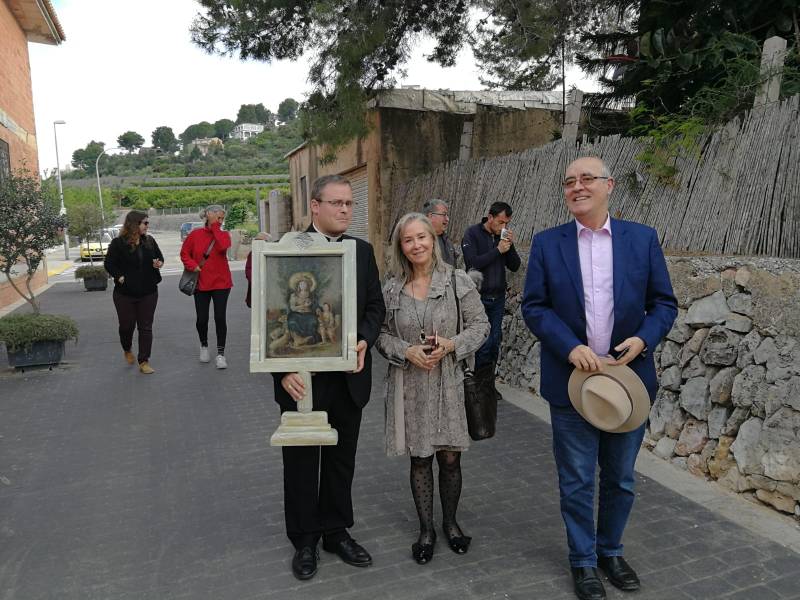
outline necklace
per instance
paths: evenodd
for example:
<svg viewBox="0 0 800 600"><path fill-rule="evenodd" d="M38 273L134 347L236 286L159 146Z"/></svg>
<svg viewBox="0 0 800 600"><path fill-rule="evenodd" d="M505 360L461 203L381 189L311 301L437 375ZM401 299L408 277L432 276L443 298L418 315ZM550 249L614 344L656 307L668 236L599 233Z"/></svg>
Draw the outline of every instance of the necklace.
<svg viewBox="0 0 800 600"><path fill-rule="evenodd" d="M420 342L424 344L427 340L427 338L424 327L424 323L430 298L427 296L421 320L417 308L417 301L413 279L411 282L412 296L414 309L417 320L420 327L420 334L419 336Z"/></svg>

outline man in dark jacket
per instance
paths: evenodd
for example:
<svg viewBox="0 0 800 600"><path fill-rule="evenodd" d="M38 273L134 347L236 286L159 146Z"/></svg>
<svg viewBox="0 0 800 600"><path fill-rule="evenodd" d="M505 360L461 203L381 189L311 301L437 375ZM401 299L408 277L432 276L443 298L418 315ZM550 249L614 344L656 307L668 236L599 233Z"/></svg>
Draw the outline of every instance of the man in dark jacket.
<svg viewBox="0 0 800 600"><path fill-rule="evenodd" d="M475 374L480 384L488 384L489 388L496 396L500 396L495 387L495 369L502 337L502 324L506 295L506 269L516 272L522 263L514 245L514 234L508 227L512 216L512 208L506 202L495 202L490 206L487 217L482 218L481 223L471 226L466 230L461 243L466 269L478 269L483 275L483 282L480 289L481 297L491 328L489 337L475 355Z"/></svg>
<svg viewBox="0 0 800 600"><path fill-rule="evenodd" d="M449 220L449 207L448 203L440 199L430 199L424 203L421 212L426 215L433 225L444 261L448 264L456 268L464 268L461 259L461 255L447 235L446 231Z"/></svg>
<svg viewBox="0 0 800 600"><path fill-rule="evenodd" d="M300 580L310 579L317 572L318 542L322 537L324 550L337 554L345 563L364 568L373 562L369 553L350 536L347 529L353 526L352 485L362 409L369 400L371 385L371 356L369 350L378 338L385 311L378 270L372 246L367 242L344 234L352 220L354 204L350 182L337 174L318 178L312 186L311 201L312 224L307 231L322 233L331 243L351 238L356 240L358 362L355 372L318 372L313 377L313 409L328 412L329 423L338 431L338 444L334 446L283 446L284 478L284 503L287 535L296 549L292 564L293 574ZM304 395L304 385L298 373L273 373L276 400L282 412L297 410L296 404Z"/></svg>

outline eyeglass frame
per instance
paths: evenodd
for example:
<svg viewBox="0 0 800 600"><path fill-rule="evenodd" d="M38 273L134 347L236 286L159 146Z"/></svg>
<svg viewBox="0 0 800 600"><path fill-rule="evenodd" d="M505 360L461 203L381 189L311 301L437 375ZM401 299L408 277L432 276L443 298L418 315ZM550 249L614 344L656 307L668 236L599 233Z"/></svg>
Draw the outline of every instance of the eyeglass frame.
<svg viewBox="0 0 800 600"><path fill-rule="evenodd" d="M320 203L328 203L337 208L345 208L354 209L359 203L355 200L342 200L340 199L334 200L312 199Z"/></svg>
<svg viewBox="0 0 800 600"><path fill-rule="evenodd" d="M427 213L430 215L435 215L437 216L450 218L448 213L432 212Z"/></svg>
<svg viewBox="0 0 800 600"><path fill-rule="evenodd" d="M581 176L574 178L574 181L569 181L570 178L567 178L561 182L562 188L566 189L571 188L580 180L584 186L593 184L597 179L601 179L608 180L613 178L609 176L598 176L583 174ZM589 179L590 177L590 181L584 181L584 179Z"/></svg>

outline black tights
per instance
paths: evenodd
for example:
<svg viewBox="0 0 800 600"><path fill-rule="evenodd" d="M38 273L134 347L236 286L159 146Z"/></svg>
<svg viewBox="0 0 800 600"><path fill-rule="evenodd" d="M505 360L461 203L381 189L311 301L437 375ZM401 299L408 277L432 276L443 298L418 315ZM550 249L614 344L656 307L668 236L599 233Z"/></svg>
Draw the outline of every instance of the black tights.
<svg viewBox="0 0 800 600"><path fill-rule="evenodd" d="M194 298L197 317L196 324L196 328L198 332L201 346L208 346L208 334L209 312L210 304L213 298L214 310L214 320L216 332L217 344L217 354L224 354L227 333L226 314L227 301L230 293L230 289L219 289L208 291L198 291L194 293Z"/></svg>
<svg viewBox="0 0 800 600"><path fill-rule="evenodd" d="M435 453L439 467L439 489L442 508L442 527L445 534L448 538L458 537L463 535L456 521L456 515L462 487L462 477L460 463L461 452L441 450ZM436 539L433 521L433 456L420 458L411 457L410 478L412 492L420 523L420 533L419 544L430 544Z"/></svg>

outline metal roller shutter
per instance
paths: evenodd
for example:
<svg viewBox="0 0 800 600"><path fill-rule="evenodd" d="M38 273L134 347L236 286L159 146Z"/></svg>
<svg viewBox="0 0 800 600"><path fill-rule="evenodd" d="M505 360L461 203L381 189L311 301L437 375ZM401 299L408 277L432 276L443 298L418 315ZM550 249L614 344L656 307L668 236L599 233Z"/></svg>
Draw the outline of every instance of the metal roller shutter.
<svg viewBox="0 0 800 600"><path fill-rule="evenodd" d="M363 167L344 175L349 179L351 183L354 201L357 203L354 209L352 222L347 231L349 235L369 241L368 226L368 191L367 168Z"/></svg>

